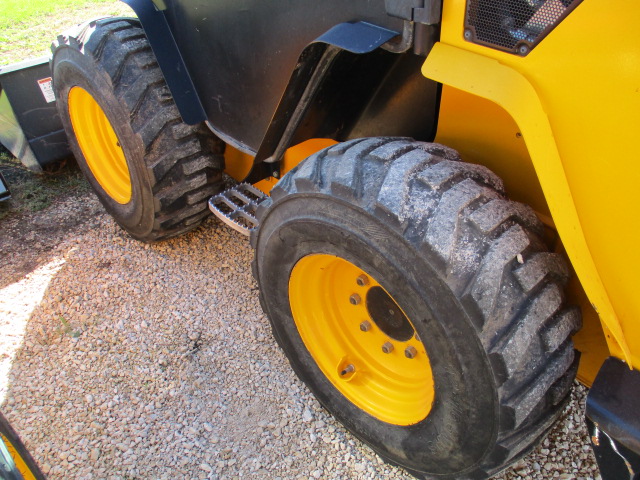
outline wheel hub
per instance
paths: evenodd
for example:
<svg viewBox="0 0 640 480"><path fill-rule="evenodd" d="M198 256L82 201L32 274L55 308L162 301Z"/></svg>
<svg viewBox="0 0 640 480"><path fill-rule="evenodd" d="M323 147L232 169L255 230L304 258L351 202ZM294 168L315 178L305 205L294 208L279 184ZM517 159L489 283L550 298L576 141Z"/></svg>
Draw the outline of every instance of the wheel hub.
<svg viewBox="0 0 640 480"><path fill-rule="evenodd" d="M369 289L366 299L366 304L369 315L381 331L393 339L404 342L410 339L415 333L413 328L407 317L382 287L377 286Z"/></svg>
<svg viewBox="0 0 640 480"><path fill-rule="evenodd" d="M68 101L70 118L76 138L88 165L93 175L104 191L115 201L121 204L126 204L131 200L132 190L130 175L126 159L120 143L110 122L103 110L90 93L80 87L76 86L69 91Z"/></svg>
<svg viewBox="0 0 640 480"><path fill-rule="evenodd" d="M294 267L289 281L289 298L295 324L306 347L320 369L337 390L356 406L382 421L398 425L411 425L419 422L428 416L434 399L434 389L430 361L424 346L416 334L414 326L402 309L377 280L350 262L332 255L314 254L302 258Z"/></svg>

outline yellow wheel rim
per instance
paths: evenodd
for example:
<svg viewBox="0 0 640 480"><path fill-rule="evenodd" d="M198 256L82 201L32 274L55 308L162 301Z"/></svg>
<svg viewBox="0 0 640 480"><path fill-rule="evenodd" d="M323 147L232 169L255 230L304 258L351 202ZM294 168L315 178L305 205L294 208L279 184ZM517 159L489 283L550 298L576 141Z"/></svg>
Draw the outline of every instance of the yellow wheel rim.
<svg viewBox="0 0 640 480"><path fill-rule="evenodd" d="M415 424L427 417L431 409L434 397L434 385L430 362L423 344L419 339L412 324L401 309L375 279L348 261L332 255L314 254L301 258L294 267L289 284L290 303L296 327L307 349L323 373L350 402L381 421L402 426Z"/></svg>
<svg viewBox="0 0 640 480"><path fill-rule="evenodd" d="M85 159L93 175L102 188L112 199L121 204L130 202L132 190L130 175L125 156L114 130L110 122L102 109L91 95L84 89L76 86L70 90L68 100L69 112L73 129Z"/></svg>
<svg viewBox="0 0 640 480"><path fill-rule="evenodd" d="M23 480L35 480L35 476L27 465L26 461L22 457L18 452L14 445L10 442L8 438L1 434L0 435L0 439L4 444L15 465L16 469L21 473Z"/></svg>

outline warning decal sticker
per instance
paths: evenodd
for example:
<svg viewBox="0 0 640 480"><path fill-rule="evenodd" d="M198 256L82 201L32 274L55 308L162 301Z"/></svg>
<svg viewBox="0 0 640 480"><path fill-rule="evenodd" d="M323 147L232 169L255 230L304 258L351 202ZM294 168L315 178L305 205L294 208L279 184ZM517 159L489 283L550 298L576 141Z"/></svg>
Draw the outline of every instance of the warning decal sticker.
<svg viewBox="0 0 640 480"><path fill-rule="evenodd" d="M37 81L45 99L47 103L55 102L55 95L53 91L52 84L52 77L47 77Z"/></svg>

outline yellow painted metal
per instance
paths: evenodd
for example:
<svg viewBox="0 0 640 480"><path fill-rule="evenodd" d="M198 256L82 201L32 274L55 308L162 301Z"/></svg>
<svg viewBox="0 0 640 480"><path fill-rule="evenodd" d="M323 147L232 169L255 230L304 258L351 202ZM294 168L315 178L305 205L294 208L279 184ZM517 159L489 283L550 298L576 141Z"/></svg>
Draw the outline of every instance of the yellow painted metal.
<svg viewBox="0 0 640 480"><path fill-rule="evenodd" d="M0 438L6 447L9 453L15 464L15 466L22 476L24 480L35 480L35 477L31 470L27 465L25 461L8 438L1 434L0 433Z"/></svg>
<svg viewBox="0 0 640 480"><path fill-rule="evenodd" d="M297 165L302 161L321 149L326 148L337 143L334 139L314 138L301 143L287 149L284 156L281 167L281 175L285 174ZM271 177L255 184L256 187L268 194L278 181L275 177Z"/></svg>
<svg viewBox="0 0 640 480"><path fill-rule="evenodd" d="M287 149L284 156L281 174L285 174L290 170L296 166L303 160L320 150L331 146L337 143L335 140L326 138L313 138L296 145Z"/></svg>
<svg viewBox="0 0 640 480"><path fill-rule="evenodd" d="M225 172L237 181L239 182L243 181L250 171L254 163L254 156L245 153L227 144L225 148L224 158L225 156Z"/></svg>
<svg viewBox="0 0 640 480"><path fill-rule="evenodd" d="M390 338L376 325L373 318L369 315L365 300L369 289L380 285L376 280L348 261L332 255L316 254L304 257L295 266L292 272L289 285L290 304L297 329L307 349L323 373L344 396L355 405L381 421L397 425L411 425L419 422L428 416L434 399L434 385L430 362L423 344L415 336L404 342ZM404 351L409 347L415 348L417 355L413 358L407 358ZM394 347L390 353L384 353L381 346L389 341ZM360 286L356 280L362 275L367 275L368 284ZM369 331L362 331L360 325L365 321L370 323ZM359 295L360 302L354 305L350 300L353 294Z"/></svg>
<svg viewBox="0 0 640 480"><path fill-rule="evenodd" d="M512 117L499 105L479 96L445 85L442 89L437 135L435 141L456 149L467 162L485 165L503 179L510 198L530 205L542 218L549 217L550 213L522 135ZM523 182L523 178L531 179Z"/></svg>
<svg viewBox="0 0 640 480"><path fill-rule="evenodd" d="M334 139L313 138L289 148L286 151L281 166L280 174L283 175L293 168L299 163L314 153L337 143ZM227 144L225 151L225 171L231 176L238 181L242 181L249 173L253 165L254 157L239 150ZM255 186L267 195L279 179L272 177L256 182Z"/></svg>
<svg viewBox="0 0 640 480"><path fill-rule="evenodd" d="M635 164L640 155L640 144L637 140L640 117L640 38L636 31L640 20L640 4L630 0L620 0L613 9L610 3L592 0L583 2L525 58L465 42L463 38L465 0L451 0L444 3L441 40L430 53L422 69L425 76L498 104L514 119L527 147L554 222L574 268L589 299L600 316L611 354L623 359L635 368L640 368L640 298L636 293L637 273L640 269L640 252L635 246L640 230L634 209L640 202L640 171Z"/></svg>
<svg viewBox="0 0 640 480"><path fill-rule="evenodd" d="M121 204L126 204L131 200L132 188L129 170L125 156L112 126L101 107L91 95L81 87L75 86L70 90L68 100L69 112L73 129L85 159L93 175L103 189L112 199Z"/></svg>
<svg viewBox="0 0 640 480"><path fill-rule="evenodd" d="M510 115L500 106L488 100L449 86L443 86L436 141L454 148L459 151L465 161L483 164L499 175L504 181L509 197L532 206L538 216L548 228L546 240L552 244L558 244L552 236L556 230L526 146L517 125ZM584 384L590 387L603 361L610 355L607 343L599 318L580 284L574 275L566 290L568 304L579 305L582 311L583 327L574 337L574 344L581 354L577 377ZM564 249L559 245L559 253L566 255Z"/></svg>
<svg viewBox="0 0 640 480"><path fill-rule="evenodd" d="M578 305L581 307L582 319L582 327L573 338L574 346L580 353L580 361L577 376L579 381L589 387L592 385L598 372L604 361L609 355L609 350L602 324L597 313L591 305L577 277L573 275L566 289L567 301L570 305Z"/></svg>

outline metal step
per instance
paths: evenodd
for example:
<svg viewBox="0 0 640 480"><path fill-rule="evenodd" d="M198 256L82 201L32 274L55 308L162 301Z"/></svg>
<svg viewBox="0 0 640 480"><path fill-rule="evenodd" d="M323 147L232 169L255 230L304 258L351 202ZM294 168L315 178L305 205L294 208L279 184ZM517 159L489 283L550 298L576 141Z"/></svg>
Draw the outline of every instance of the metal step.
<svg viewBox="0 0 640 480"><path fill-rule="evenodd" d="M210 198L208 203L210 209L216 217L232 228L245 235L249 236L251 231L255 229L259 226L259 222L255 216L258 205L268 196L250 184L243 183L226 190L223 192Z"/></svg>

